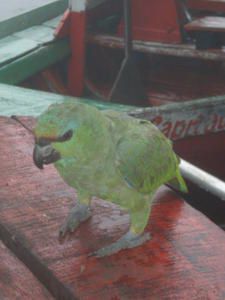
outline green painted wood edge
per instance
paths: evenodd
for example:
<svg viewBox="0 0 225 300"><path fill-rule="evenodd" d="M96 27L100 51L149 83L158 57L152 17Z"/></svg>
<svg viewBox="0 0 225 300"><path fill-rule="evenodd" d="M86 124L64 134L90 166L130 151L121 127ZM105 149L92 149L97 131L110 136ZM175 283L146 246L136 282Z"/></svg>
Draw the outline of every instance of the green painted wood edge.
<svg viewBox="0 0 225 300"><path fill-rule="evenodd" d="M63 14L62 14L58 16L53 19L49 20L48 21L43 23L42 25L46 27L51 28L55 30L59 24L62 18L63 18Z"/></svg>
<svg viewBox="0 0 225 300"><path fill-rule="evenodd" d="M22 38L13 36L10 36L3 39L0 39L0 68L7 64L8 64L16 59L33 51L38 47L38 42L26 38Z"/></svg>
<svg viewBox="0 0 225 300"><path fill-rule="evenodd" d="M36 50L26 55L25 55L18 59L0 68L0 82L10 84L17 84L36 73L57 62L69 56L70 52L69 42L66 40L60 40L53 43L40 47Z"/></svg>
<svg viewBox="0 0 225 300"><path fill-rule="evenodd" d="M40 91L19 87L9 85L0 83L0 115L9 116L13 114L28 116L37 116L45 110L50 105L54 103L61 103L66 100L71 99L79 103L85 103L96 107L102 110L107 109L112 109L118 111L125 112L136 117L147 119L151 119L152 116L161 115L184 115L188 112L205 111L209 113L216 108L223 108L225 104L225 95L206 98L198 99L182 103L174 103L156 107L150 107L144 108L100 101L82 98L78 98Z"/></svg>
<svg viewBox="0 0 225 300"><path fill-rule="evenodd" d="M40 45L46 44L51 42L54 41L55 37L54 36L54 32L53 28L41 25L36 25L21 31L17 32L10 36L15 37L22 39L25 39L37 42ZM1 43L1 39L0 41Z"/></svg>
<svg viewBox="0 0 225 300"><path fill-rule="evenodd" d="M37 8L30 11L1 22L0 23L0 38L2 38L11 34L17 31L19 31L30 27L35 25L39 25L63 13L68 7L68 0L59 0L52 3L49 3L43 6Z"/></svg>
<svg viewBox="0 0 225 300"><path fill-rule="evenodd" d="M51 93L40 91L19 87L3 84L0 83L0 116L10 116L14 114L24 116L37 116L41 114L50 105L54 103L61 103L66 100L72 99L76 102L81 103L85 103L96 107L102 110L105 109L111 109L125 112L134 111L136 107L125 105L112 103L93 100L81 98L77 98Z"/></svg>

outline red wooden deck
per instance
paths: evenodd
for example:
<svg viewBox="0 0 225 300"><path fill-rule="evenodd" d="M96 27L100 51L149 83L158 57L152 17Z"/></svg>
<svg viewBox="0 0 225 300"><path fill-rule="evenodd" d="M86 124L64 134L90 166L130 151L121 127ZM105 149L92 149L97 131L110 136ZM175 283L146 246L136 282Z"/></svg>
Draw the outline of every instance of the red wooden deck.
<svg viewBox="0 0 225 300"><path fill-rule="evenodd" d="M4 245L0 240L0 300L12 300L16 299L20 300L29 300L33 299L42 300L52 300L54 299L46 289L34 276L25 266L22 262L17 259Z"/></svg>
<svg viewBox="0 0 225 300"><path fill-rule="evenodd" d="M172 191L164 187L159 190L156 196L151 218L147 229L151 232L153 239L141 247L121 252L113 256L99 259L86 257L89 252L119 237L126 229L128 225L128 216L121 212L119 208L103 201L95 199L92 204L93 212L93 217L87 222L63 244L59 244L57 237L58 229L74 200L74 191L65 184L52 166L46 167L44 171L40 171L32 164L32 155L33 141L31 136L13 120L5 118L0 118L0 218L0 238L49 290L58 299L161 299L225 299L225 233L200 213L191 207ZM30 286L29 281L24 283L29 290ZM4 274L0 278L1 282L5 280ZM32 120L28 119L27 123L32 125ZM16 299L25 299L21 296ZM10 270L10 261L8 266Z"/></svg>

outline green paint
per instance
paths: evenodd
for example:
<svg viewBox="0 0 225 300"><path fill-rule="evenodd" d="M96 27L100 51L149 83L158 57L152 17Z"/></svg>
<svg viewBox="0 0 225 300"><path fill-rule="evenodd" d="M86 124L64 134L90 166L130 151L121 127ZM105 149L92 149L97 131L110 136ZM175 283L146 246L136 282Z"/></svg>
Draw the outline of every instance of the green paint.
<svg viewBox="0 0 225 300"><path fill-rule="evenodd" d="M56 28L60 22L63 16L64 15L59 15L61 16L58 16L55 18L43 23L44 26L49 27L55 29L56 29Z"/></svg>
<svg viewBox="0 0 225 300"><path fill-rule="evenodd" d="M39 25L63 13L68 7L68 0L57 0L59 1L54 1L45 5L40 6L42 7L37 7L27 12L24 12L4 21L0 22L0 38L2 38L20 30L22 30L28 28L32 26Z"/></svg>
<svg viewBox="0 0 225 300"><path fill-rule="evenodd" d="M46 25L41 25L37 26L34 26L24 30L17 32L12 35L0 40L0 81L6 83L15 84L20 82L35 73L41 70L51 64L56 62L69 54L70 50L67 42L55 42L54 44L43 46L46 44L54 41L54 28ZM60 19L60 15L56 18L49 21L49 24L56 24Z"/></svg>
<svg viewBox="0 0 225 300"><path fill-rule="evenodd" d="M46 46L41 47L34 51L6 65L0 69L0 82L10 84L16 84L21 82L27 78L38 72L59 61L69 56L70 52L69 44L67 40L61 40Z"/></svg>
<svg viewBox="0 0 225 300"><path fill-rule="evenodd" d="M37 42L41 44L48 43L54 40L54 30L51 28L45 26L39 25L41 26L34 26L32 27L19 32L14 33L13 36L24 39L25 38L29 40ZM23 43L23 42L21 39L21 43Z"/></svg>
<svg viewBox="0 0 225 300"><path fill-rule="evenodd" d="M54 103L61 103L69 99L73 99L74 102L90 104L100 109L112 109L127 112L135 109L135 107L118 104L109 103L86 99L76 98L45 92L29 89L8 85L0 83L0 115L5 116L17 115L32 116L37 116L41 114L50 105Z"/></svg>
<svg viewBox="0 0 225 300"><path fill-rule="evenodd" d="M28 39L16 37L17 36L10 36L0 40L0 67L5 64L10 62L10 61L14 60L23 55L24 55L33 50L38 46L37 42Z"/></svg>

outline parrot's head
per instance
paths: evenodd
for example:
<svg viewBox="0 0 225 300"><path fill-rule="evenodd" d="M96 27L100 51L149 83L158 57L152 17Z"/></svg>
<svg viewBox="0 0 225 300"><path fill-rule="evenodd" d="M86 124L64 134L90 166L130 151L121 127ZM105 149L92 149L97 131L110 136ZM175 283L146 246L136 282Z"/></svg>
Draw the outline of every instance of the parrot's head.
<svg viewBox="0 0 225 300"><path fill-rule="evenodd" d="M84 105L75 103L74 101L67 101L61 104L54 104L49 107L47 111L42 114L39 118L36 126L34 131L35 139L35 145L33 153L33 160L35 164L39 169L43 169L43 165L53 163L63 158L68 157L71 153L71 143L74 143L75 136L77 131L81 125L82 121L82 111L85 111Z"/></svg>

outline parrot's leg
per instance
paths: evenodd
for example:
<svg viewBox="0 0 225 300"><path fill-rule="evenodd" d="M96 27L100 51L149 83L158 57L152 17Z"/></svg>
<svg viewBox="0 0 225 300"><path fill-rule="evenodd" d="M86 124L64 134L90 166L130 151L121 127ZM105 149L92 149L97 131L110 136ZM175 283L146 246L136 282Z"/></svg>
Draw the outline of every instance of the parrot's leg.
<svg viewBox="0 0 225 300"><path fill-rule="evenodd" d="M131 224L130 229L127 233L118 240L117 241L90 254L89 256L94 256L101 257L108 256L115 253L119 252L119 251L124 249L133 248L141 245L150 239L150 234L148 233L144 233L144 230L148 222L151 206L151 202L145 201L147 200L142 200L141 203L141 208L140 205L140 201L138 207L133 207L130 211Z"/></svg>
<svg viewBox="0 0 225 300"><path fill-rule="evenodd" d="M72 208L67 217L65 222L61 227L59 233L59 237L60 239L64 238L67 234L68 233L74 232L79 226L80 224L81 223L85 221L89 218L91 217L90 202L91 199L88 197L79 197L78 195L79 202L78 200L78 204L74 207Z"/></svg>

